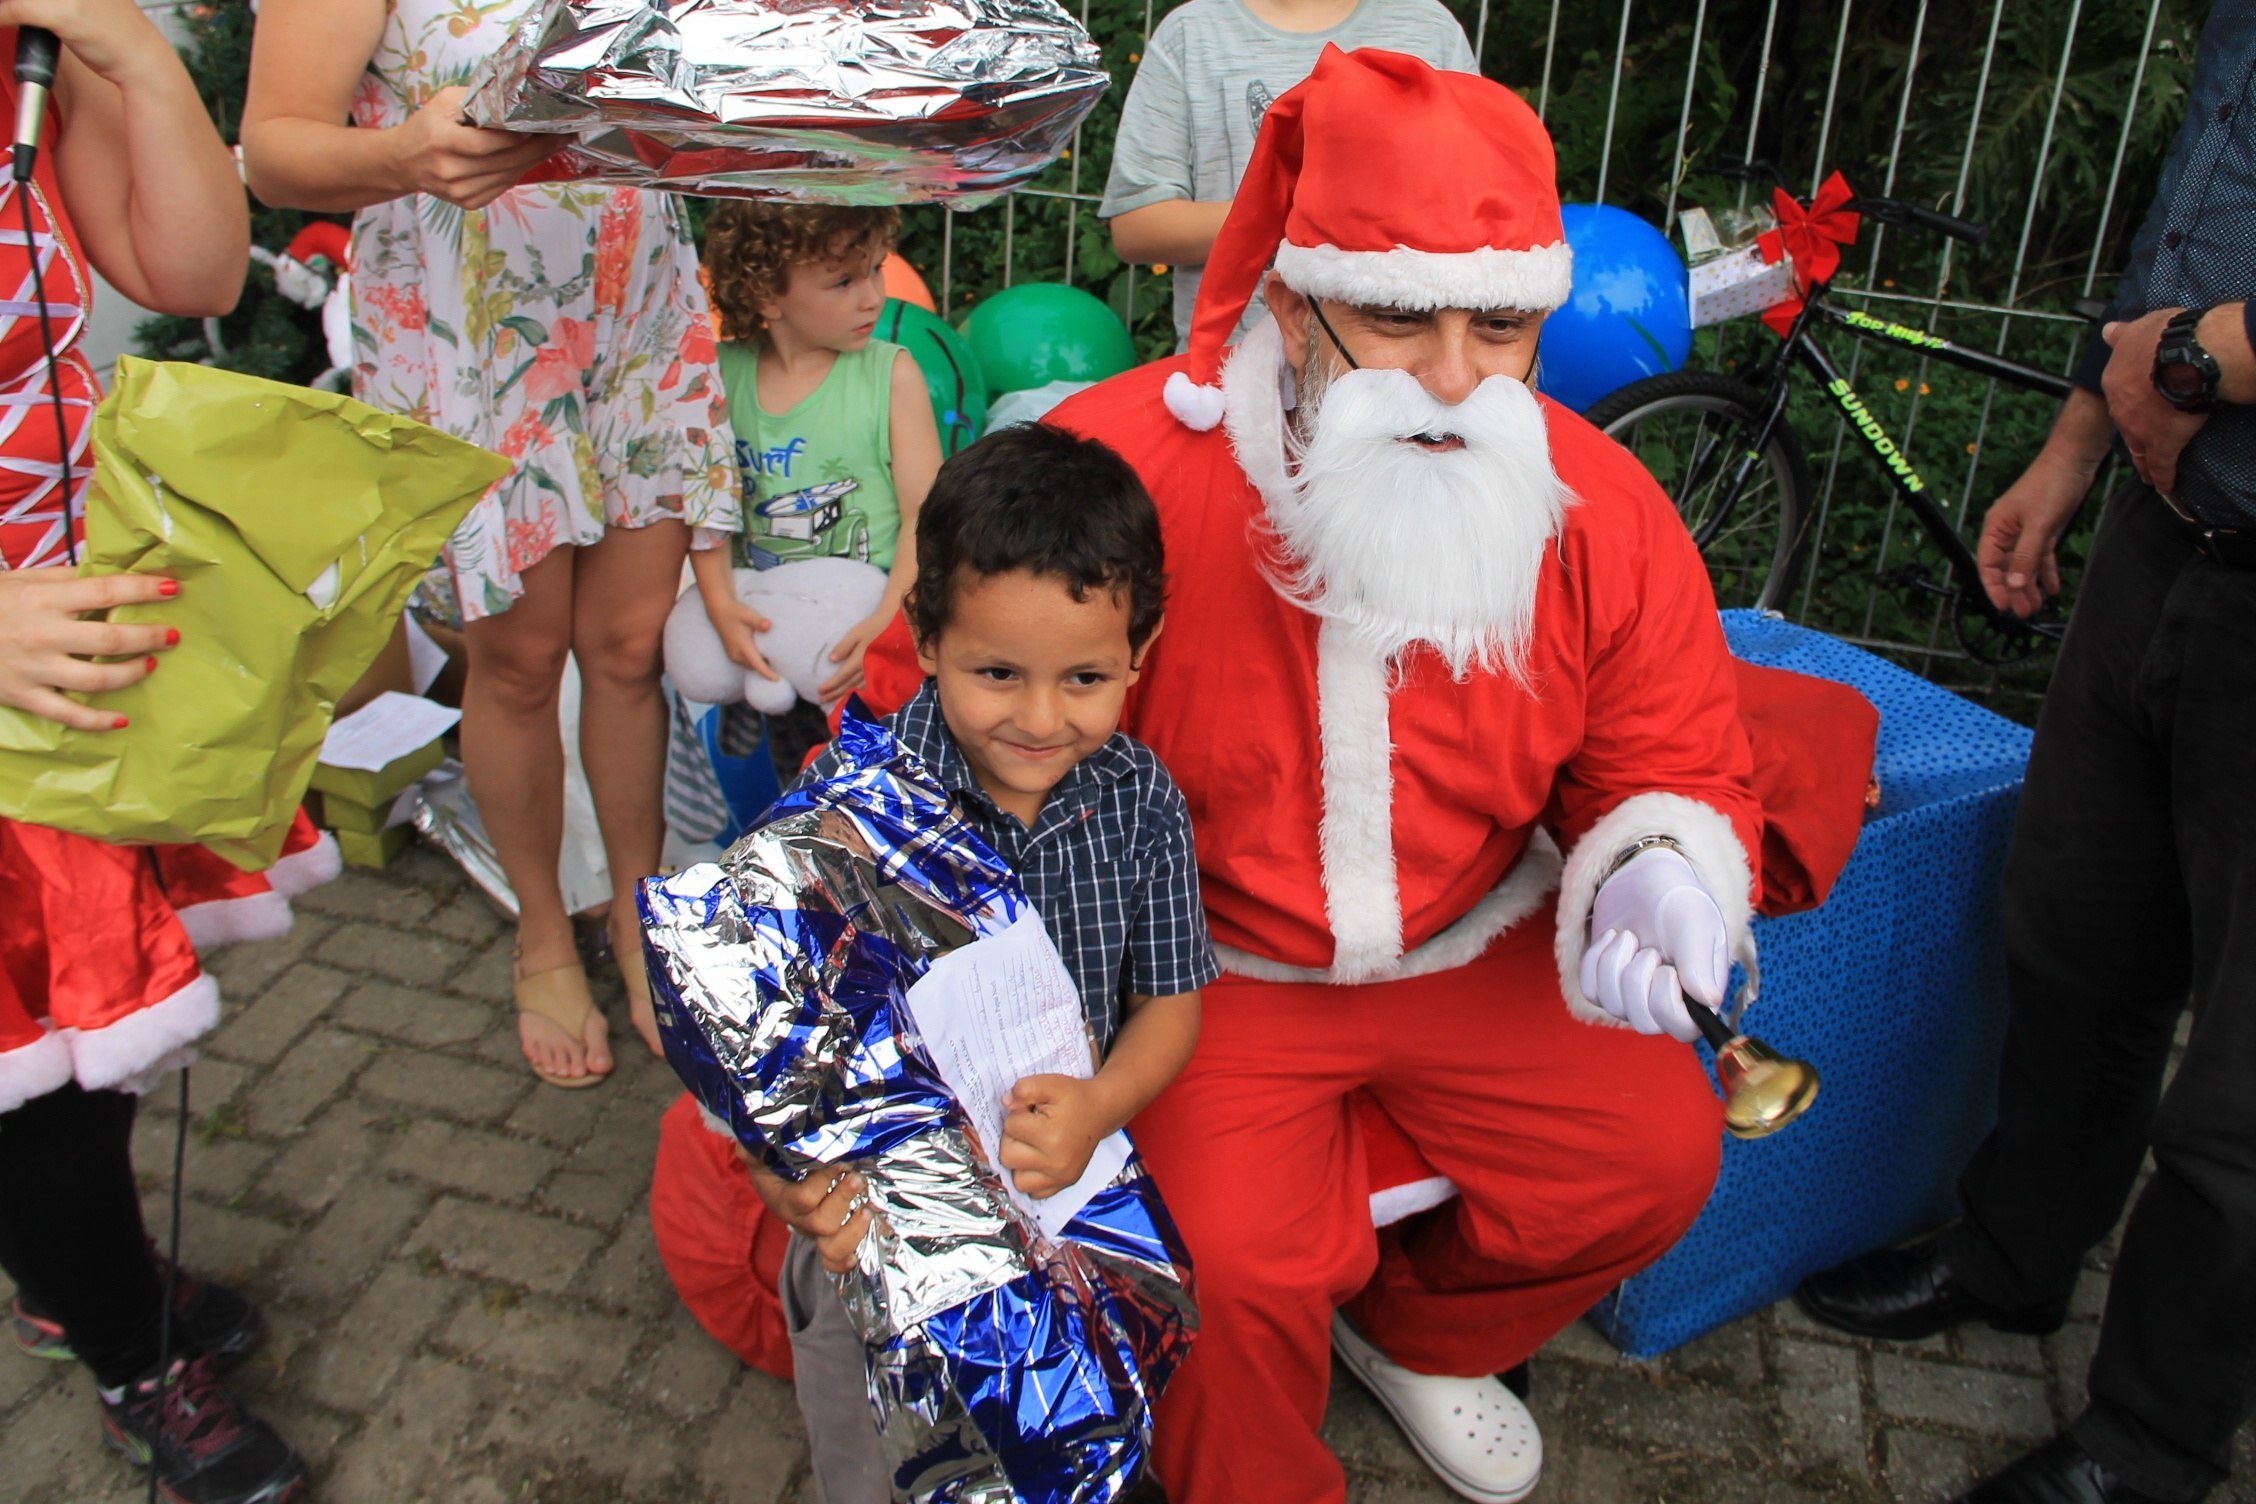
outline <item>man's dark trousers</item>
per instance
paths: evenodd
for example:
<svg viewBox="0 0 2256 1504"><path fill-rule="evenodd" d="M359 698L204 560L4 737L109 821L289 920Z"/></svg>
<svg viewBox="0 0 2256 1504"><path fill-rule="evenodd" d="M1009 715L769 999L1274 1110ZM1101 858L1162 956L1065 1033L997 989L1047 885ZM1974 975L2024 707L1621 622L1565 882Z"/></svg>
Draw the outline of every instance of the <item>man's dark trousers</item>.
<svg viewBox="0 0 2256 1504"><path fill-rule="evenodd" d="M2158 495L2134 484L2112 499L2038 725L2004 884L2012 1016L2001 1070L1999 1122L1961 1178L1965 1221L1945 1236L1945 1261L1975 1296L2013 1308L2062 1302L2072 1291L2083 1255L2115 1225L2149 1146L2158 1164L2127 1225L2089 1378L2090 1406L2071 1428L2084 1448L2133 1487L2165 1500L2194 1500L2228 1474L2235 1432L2256 1407L2256 571L2235 571L2207 557ZM2181 1064L2166 1093L2161 1088L2177 1022L2190 994L2194 1022Z"/></svg>

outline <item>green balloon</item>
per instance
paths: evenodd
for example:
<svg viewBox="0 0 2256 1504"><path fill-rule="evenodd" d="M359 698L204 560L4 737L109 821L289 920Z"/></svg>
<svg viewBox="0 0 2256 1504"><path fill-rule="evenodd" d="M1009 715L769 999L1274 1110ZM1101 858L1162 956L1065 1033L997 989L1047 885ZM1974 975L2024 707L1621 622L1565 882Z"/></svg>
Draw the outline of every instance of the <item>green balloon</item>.
<svg viewBox="0 0 2256 1504"><path fill-rule="evenodd" d="M907 348L925 378L940 436L944 458L951 456L977 438L985 426L991 396L980 366L961 336L934 313L896 299L887 299L877 322L873 337Z"/></svg>
<svg viewBox="0 0 2256 1504"><path fill-rule="evenodd" d="M1134 343L1118 317L1102 301L1084 290L1060 284L1028 283L1005 288L974 307L965 324L965 336L986 377L990 391L997 394L1039 387L1055 381L1100 381L1138 364Z"/></svg>

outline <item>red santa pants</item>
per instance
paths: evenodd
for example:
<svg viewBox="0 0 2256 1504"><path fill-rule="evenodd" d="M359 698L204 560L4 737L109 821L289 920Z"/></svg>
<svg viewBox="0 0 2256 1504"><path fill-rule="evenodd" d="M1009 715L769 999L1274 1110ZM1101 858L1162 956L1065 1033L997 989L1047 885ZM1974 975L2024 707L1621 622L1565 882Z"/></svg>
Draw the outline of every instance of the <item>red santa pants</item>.
<svg viewBox="0 0 2256 1504"><path fill-rule="evenodd" d="M1330 1377L1328 1325L1338 1306L1393 1359L1417 1371L1465 1376L1491 1375L1524 1359L1622 1280L1669 1248L1701 1211L1720 1164L1721 1106L1689 1046L1572 1020L1560 995L1547 912L1522 923L1470 966L1422 978L1352 987L1223 979L1206 992L1202 1038L1189 1068L1134 1124L1133 1133L1193 1253L1202 1331L1157 1411L1156 1465L1172 1504L1338 1504L1346 1498L1344 1471L1319 1437ZM1367 1085L1461 1197L1381 1239L1371 1224L1361 1142L1351 1130L1347 1094Z"/></svg>

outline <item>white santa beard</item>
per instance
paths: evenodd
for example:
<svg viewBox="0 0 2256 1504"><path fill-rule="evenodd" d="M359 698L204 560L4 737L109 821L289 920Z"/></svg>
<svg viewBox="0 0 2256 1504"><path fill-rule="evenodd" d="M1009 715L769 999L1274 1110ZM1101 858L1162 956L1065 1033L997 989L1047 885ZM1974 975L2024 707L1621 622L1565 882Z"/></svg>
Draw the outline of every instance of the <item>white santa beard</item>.
<svg viewBox="0 0 2256 1504"><path fill-rule="evenodd" d="M1405 370L1361 369L1307 380L1286 442L1292 463L1284 495L1269 495L1269 521L1285 551L1279 583L1306 608L1347 625L1358 644L1389 662L1412 643L1427 643L1460 679L1475 667L1506 672L1526 687L1526 654L1543 557L1572 498L1551 465L1544 411L1522 381L1491 376L1454 407L1436 400ZM1463 446L1437 453L1409 440L1412 435L1455 435Z"/></svg>

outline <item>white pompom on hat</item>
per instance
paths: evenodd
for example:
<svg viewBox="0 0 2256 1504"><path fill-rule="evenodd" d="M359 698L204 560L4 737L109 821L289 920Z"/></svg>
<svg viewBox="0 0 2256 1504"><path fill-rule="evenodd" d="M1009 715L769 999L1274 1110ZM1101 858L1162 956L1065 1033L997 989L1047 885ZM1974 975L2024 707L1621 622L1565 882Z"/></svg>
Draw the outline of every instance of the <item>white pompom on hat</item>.
<svg viewBox="0 0 2256 1504"><path fill-rule="evenodd" d="M1167 407L1186 425L1204 432L1223 417L1219 379L1228 339L1272 263L1288 286L1309 297L1389 308L1549 311L1568 297L1573 263L1561 222L1553 147L1542 121L1512 90L1477 75L1439 70L1414 57L1372 48L1347 52L1328 45L1308 78L1267 110L1244 178L1205 268L1188 347L1190 370L1172 375L1163 390Z"/></svg>

